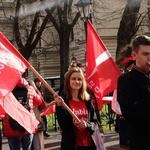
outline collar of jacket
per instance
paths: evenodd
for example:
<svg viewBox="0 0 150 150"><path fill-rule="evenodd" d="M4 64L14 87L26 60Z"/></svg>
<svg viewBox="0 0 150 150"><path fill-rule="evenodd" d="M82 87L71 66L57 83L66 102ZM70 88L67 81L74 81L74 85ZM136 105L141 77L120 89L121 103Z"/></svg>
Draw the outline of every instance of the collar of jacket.
<svg viewBox="0 0 150 150"><path fill-rule="evenodd" d="M149 73L150 72L145 70L141 68L140 68L135 65L134 64L133 68L142 73L145 74L146 77L148 77Z"/></svg>

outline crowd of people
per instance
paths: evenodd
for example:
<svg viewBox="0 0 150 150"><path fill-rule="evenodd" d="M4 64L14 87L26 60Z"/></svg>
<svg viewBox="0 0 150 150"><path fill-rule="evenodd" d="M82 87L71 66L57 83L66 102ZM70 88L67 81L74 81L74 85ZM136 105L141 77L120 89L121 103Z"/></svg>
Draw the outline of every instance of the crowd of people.
<svg viewBox="0 0 150 150"><path fill-rule="evenodd" d="M91 95L89 95L87 91L87 87L83 70L80 67L76 66L77 67L72 67L66 74L66 76L63 89L60 95L64 98L65 97L61 95L63 95L69 96L66 100L71 97L73 98L72 102L72 106L70 107L77 117L79 117L80 121L80 122L74 124L74 122L71 117L68 118L72 119L67 121L72 121L73 125L66 129L67 133L69 128L71 129L75 125L77 128L77 133L85 136L81 137L82 142L84 143L79 144L78 149L82 149L82 147L87 149L92 150L96 149L96 146L94 144L94 140L92 140L92 136L91 136L94 131L95 130L99 130L100 124L100 118L99 113L96 112L93 106L94 102L91 101ZM44 144L43 140L44 140L43 136L45 136L44 131L45 133L45 128L41 131L36 130L34 134L30 134L27 132L17 132L12 129L9 123L8 118L8 117L7 113L3 119L3 133L5 137L7 137L10 149L13 150L44 150ZM56 108L63 108L61 107L60 106L61 102L58 102L60 97L58 98L54 98L56 99L49 104L48 105L45 101L44 103L45 105L45 109L42 105L43 110L39 109L42 104L44 100L42 94L40 90L41 86L41 81L37 78L33 80L28 80L28 81L24 78L20 78L20 79L16 86L19 87L25 86L28 89L29 101L31 109L33 114L39 122L43 122L45 127L48 124L45 124L43 119L41 115L40 116L41 112L51 105L58 104ZM56 109L56 112L58 120L62 133L62 142L63 141L65 133L64 128L66 128L67 124L63 127L60 122L60 115L64 115L59 113L58 109ZM76 149L76 145L75 141L78 139L77 138L73 139L71 143L75 143L73 144L68 144L75 149ZM75 101L76 103L76 99L80 107L75 106L75 112L73 106L74 108L73 102ZM70 133L70 136L66 138L71 140L71 139L76 136ZM70 85L70 89L68 89L67 95L63 92L67 89L67 85ZM81 114L75 113L76 111L81 111ZM74 75L70 80L70 75L72 76L72 74ZM73 149L68 147L68 150L69 150ZM62 143L62 145L65 145L63 142ZM83 134L79 132L81 132L82 130ZM66 116L69 116L69 112L68 115ZM92 97L94 96L93 94ZM63 124L65 123L64 121ZM85 140L83 139L86 138ZM79 139L78 142L80 141Z"/></svg>
<svg viewBox="0 0 150 150"><path fill-rule="evenodd" d="M7 137L10 150L44 150L44 138L45 134L47 127L46 129L47 124L45 124L43 119L42 118L41 113L46 110L50 106L55 104L55 101L53 101L48 104L44 101L42 94L38 85L37 82L40 82L39 85L41 85L41 82L41 81L36 78L34 81L32 80L27 81L25 78L21 77L18 82L15 88L17 87L19 88L24 87L26 88L28 92L27 95L30 108L30 112L33 116L37 117L36 118L39 122L37 129L36 128L32 135L29 132L25 131L18 131L14 130L10 124L9 119L10 116L7 113L2 119L3 136ZM49 137L48 135L45 137ZM1 136L2 138L2 133Z"/></svg>
<svg viewBox="0 0 150 150"><path fill-rule="evenodd" d="M77 62L72 63L65 75L64 82L58 94L54 95L54 100L48 104L44 100L41 89L42 82L37 78L33 80L26 80L25 78L21 77L16 86L17 87L25 87L28 91L29 98L30 112L40 123L40 127L35 130L33 134L28 133L27 131L23 132L19 132L14 130L10 125L9 120L9 115L7 114L2 118L3 126L3 135L7 137L10 150L44 150L44 136L47 137L51 136L47 132L47 117L40 114L47 109L50 105L56 105L56 110L57 120L60 127L61 133L61 150L97 150L97 144L93 138L94 131L102 131L101 120L100 114L97 105L95 96L92 90L88 86L86 82L85 72L84 68L81 63ZM126 58L124 54L124 58L118 63L123 66L123 70L122 75L118 78L117 87L117 102L120 104L121 114L117 114L117 121L119 136L119 141L120 147L124 145L124 149L135 150L149 150L149 143L150 139L149 132L150 119L149 115L150 93L150 37L143 35L141 35L134 38L131 46L127 47L126 52L129 52ZM74 115L73 117L65 107L64 102L69 108L73 113Z"/></svg>

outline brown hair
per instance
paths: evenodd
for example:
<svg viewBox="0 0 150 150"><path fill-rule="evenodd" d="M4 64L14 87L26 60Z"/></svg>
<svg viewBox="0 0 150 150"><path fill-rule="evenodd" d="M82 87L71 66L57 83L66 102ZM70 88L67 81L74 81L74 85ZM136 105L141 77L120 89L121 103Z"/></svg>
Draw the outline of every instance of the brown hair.
<svg viewBox="0 0 150 150"><path fill-rule="evenodd" d="M132 42L132 47L133 49L132 50L136 52L138 52L140 44L141 45L145 45L150 46L150 37L145 35L138 35L140 36L136 36L134 40Z"/></svg>
<svg viewBox="0 0 150 150"><path fill-rule="evenodd" d="M116 61L116 64L119 65L120 65L121 62L125 59L131 56L132 51L132 47L129 45L127 45L127 46L123 48L120 52Z"/></svg>

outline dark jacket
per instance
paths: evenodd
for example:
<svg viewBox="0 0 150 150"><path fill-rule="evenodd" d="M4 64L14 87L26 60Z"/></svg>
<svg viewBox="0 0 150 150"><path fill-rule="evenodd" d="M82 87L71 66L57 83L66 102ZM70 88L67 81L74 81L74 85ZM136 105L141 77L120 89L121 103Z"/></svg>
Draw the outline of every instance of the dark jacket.
<svg viewBox="0 0 150 150"><path fill-rule="evenodd" d="M73 120L72 116L68 113L69 112L62 107L58 107L57 105L56 110L56 111L58 122L58 123L62 131L61 149L62 150L76 150L76 146L75 133L74 129L75 129L73 122ZM85 103L89 113L89 122L87 124L87 130L89 130L91 134L91 136L93 132L97 130L99 130L99 123L97 119L96 114L92 105L91 106L91 101L85 101ZM93 143L93 150L96 150L94 142ZM67 102L64 98L65 103L69 106L68 101Z"/></svg>
<svg viewBox="0 0 150 150"><path fill-rule="evenodd" d="M120 105L122 113L126 120L127 120L131 123L130 144L130 150L150 150L150 134L149 136L150 130L150 93L148 90L149 80L147 76L143 73L134 68L131 71L120 76L118 80L118 88L117 99Z"/></svg>

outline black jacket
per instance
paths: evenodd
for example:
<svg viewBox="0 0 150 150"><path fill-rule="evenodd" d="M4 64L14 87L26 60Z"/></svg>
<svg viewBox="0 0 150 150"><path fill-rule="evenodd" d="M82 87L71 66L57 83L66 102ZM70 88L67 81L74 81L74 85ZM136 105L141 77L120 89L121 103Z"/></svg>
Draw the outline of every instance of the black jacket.
<svg viewBox="0 0 150 150"><path fill-rule="evenodd" d="M61 149L62 150L76 150L76 142L75 133L74 129L75 129L73 122L73 119L71 115L62 107L60 107L56 106L56 111L58 122L59 125L62 131ZM88 110L89 116L89 122L87 124L88 127L87 128L91 134L91 136L93 132L97 130L99 130L99 123L97 119L96 114L93 107L91 103L91 101L85 101L86 106ZM93 150L96 150L94 142L93 143ZM66 104L69 106L68 101L67 102L64 98Z"/></svg>
<svg viewBox="0 0 150 150"><path fill-rule="evenodd" d="M131 71L120 76L118 80L118 86L117 91L118 91L117 95L117 99L120 105L122 113L126 120L127 120L131 123L131 127L130 150L150 150L150 93L148 90L149 80L147 76L143 73L134 68Z"/></svg>

